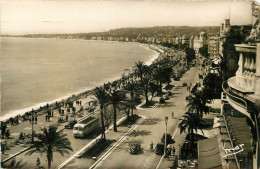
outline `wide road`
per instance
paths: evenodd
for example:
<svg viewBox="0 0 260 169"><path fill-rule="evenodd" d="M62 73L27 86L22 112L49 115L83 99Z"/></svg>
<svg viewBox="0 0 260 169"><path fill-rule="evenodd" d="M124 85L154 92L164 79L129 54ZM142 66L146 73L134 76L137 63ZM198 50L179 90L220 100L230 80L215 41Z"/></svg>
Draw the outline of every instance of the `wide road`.
<svg viewBox="0 0 260 169"><path fill-rule="evenodd" d="M190 84L190 82L194 84L199 81L198 76L198 68L194 67L184 74L180 81L171 83L177 87L173 90L173 94L167 102L152 109L139 109L137 113L147 117L145 121L141 125L136 128L135 132L126 137L124 141L116 148L112 152L112 153L103 160L99 164L96 168L101 169L140 169L148 169L155 168L159 162L161 156L155 154L154 151L151 151L149 146L152 140L154 142L154 146L160 141L162 136L165 131L165 116L169 116L168 127L167 131L173 135L176 131L176 135L180 138L179 130L175 131L178 127L179 120L185 112L187 103L185 99L188 94L186 87L182 87L183 82ZM136 155L132 155L128 152L129 148L128 142L133 141L140 142L143 149L143 153ZM175 138L177 147L185 139ZM172 110L175 114L175 118L172 118Z"/></svg>

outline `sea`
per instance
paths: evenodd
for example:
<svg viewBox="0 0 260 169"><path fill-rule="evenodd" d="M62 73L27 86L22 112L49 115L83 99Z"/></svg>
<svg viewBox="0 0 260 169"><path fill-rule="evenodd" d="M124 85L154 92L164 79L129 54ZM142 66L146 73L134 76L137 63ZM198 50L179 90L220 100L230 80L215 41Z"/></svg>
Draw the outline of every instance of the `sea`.
<svg viewBox="0 0 260 169"><path fill-rule="evenodd" d="M158 57L159 53L145 46L134 43L124 42L92 41L75 39L47 39L25 38L3 37L1 40L0 61L1 79L1 109L0 120L4 120L16 115L25 113L33 108L36 109L43 105L64 99L72 95L92 89L104 83L118 79L122 76L124 69L132 69L136 61L143 61L147 64L149 64Z"/></svg>

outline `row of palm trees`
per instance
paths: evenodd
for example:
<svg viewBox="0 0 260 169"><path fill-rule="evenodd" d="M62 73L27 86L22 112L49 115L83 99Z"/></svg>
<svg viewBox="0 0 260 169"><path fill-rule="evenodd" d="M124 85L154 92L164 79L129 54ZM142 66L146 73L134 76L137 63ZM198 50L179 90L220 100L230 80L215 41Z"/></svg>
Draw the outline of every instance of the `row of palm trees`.
<svg viewBox="0 0 260 169"><path fill-rule="evenodd" d="M212 101L213 100L209 100L207 96L207 92L206 92L205 88L200 88L198 84L197 84L191 89L191 93L190 97L189 102L187 105L187 111L183 116L183 118L179 124L180 131L181 135L183 132L189 131L188 132L191 137L191 143L194 149L195 142L195 138L194 137L198 130L201 130L203 134L203 130L202 130L206 123L205 119L204 121L203 119L203 115L209 113L210 107L206 105Z"/></svg>
<svg viewBox="0 0 260 169"><path fill-rule="evenodd" d="M106 116L109 111L113 111L113 121L114 125L113 128L116 133L117 127L116 123L117 117L117 113L122 110L126 111L127 117L127 121L133 116L135 107L140 100L140 95L144 95L145 97L146 104L149 103L149 93L152 93L152 95L156 92L162 92L162 83L170 83L171 78L173 74L173 70L174 62L166 58L159 61L149 66L145 65L143 61L136 62L135 66L134 73L130 74L128 78L123 78L117 81L110 83L105 84L101 87L96 88L94 94L96 98L100 105L100 114L102 129L102 139L106 138L105 134L105 130L106 126L105 124ZM122 90L119 90L121 87L122 86ZM131 116L129 115L131 110Z"/></svg>
<svg viewBox="0 0 260 169"><path fill-rule="evenodd" d="M147 104L149 102L148 97L149 92L153 93L162 91L162 83L170 83L170 80L173 73L173 67L176 63L166 58L149 66L140 61L135 63L135 72L128 77L136 78L134 80L126 79L122 78L121 80L106 84L102 87L97 87L94 92L94 94L100 106L100 110L101 126L102 130L101 135L101 139L106 139L105 131L107 126L112 122L110 122L113 118L113 129L116 133L117 129L117 115L119 111L125 111L127 114L127 121L134 115L134 111L135 107L140 101L140 95L144 95ZM37 152L41 154L46 153L48 164L48 168L51 168L51 163L53 160L53 153L57 152L63 156L73 150L71 146L71 142L62 131L58 131L58 127L53 125L46 128L44 128L42 133L36 135L37 139L34 144L31 148L26 154L31 155ZM113 117L111 118L111 111Z"/></svg>

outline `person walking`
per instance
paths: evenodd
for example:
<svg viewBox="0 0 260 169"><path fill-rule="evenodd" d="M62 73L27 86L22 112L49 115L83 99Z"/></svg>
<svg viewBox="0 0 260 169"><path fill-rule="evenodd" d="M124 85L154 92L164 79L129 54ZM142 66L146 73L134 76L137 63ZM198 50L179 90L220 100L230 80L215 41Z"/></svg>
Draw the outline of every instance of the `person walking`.
<svg viewBox="0 0 260 169"><path fill-rule="evenodd" d="M175 154L175 147L173 145L172 150L171 152L173 157Z"/></svg>
<svg viewBox="0 0 260 169"><path fill-rule="evenodd" d="M172 110L172 118L174 118L174 112Z"/></svg>
<svg viewBox="0 0 260 169"><path fill-rule="evenodd" d="M153 145L154 147L153 141L151 141L150 146L150 150L153 150Z"/></svg>
<svg viewBox="0 0 260 169"><path fill-rule="evenodd" d="M37 124L37 114L35 117L35 124Z"/></svg>
<svg viewBox="0 0 260 169"><path fill-rule="evenodd" d="M14 120L15 119L11 118L10 117L11 125L14 125Z"/></svg>
<svg viewBox="0 0 260 169"><path fill-rule="evenodd" d="M66 114L66 120L68 123L68 114Z"/></svg>
<svg viewBox="0 0 260 169"><path fill-rule="evenodd" d="M48 120L48 115L46 113L45 117L46 123Z"/></svg>
<svg viewBox="0 0 260 169"><path fill-rule="evenodd" d="M5 134L6 138L8 138L9 140L10 134L10 130L7 130Z"/></svg>
<svg viewBox="0 0 260 169"><path fill-rule="evenodd" d="M171 154L171 149L172 149L171 145L168 144L167 146L166 153L167 156L169 161L169 158Z"/></svg>

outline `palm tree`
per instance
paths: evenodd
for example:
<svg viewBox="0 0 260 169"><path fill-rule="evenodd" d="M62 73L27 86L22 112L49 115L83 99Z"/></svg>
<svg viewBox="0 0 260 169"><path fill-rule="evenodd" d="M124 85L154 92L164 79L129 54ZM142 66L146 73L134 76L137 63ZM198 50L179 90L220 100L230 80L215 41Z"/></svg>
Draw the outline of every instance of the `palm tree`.
<svg viewBox="0 0 260 169"><path fill-rule="evenodd" d="M143 81L140 82L140 87L141 91L144 95L146 99L146 104L150 103L149 102L148 97L148 93L150 90L150 86L151 78L147 77L145 77L144 76Z"/></svg>
<svg viewBox="0 0 260 169"><path fill-rule="evenodd" d="M114 126L114 131L117 132L117 127L116 123L117 119L117 110L121 110L125 107L127 100L125 92L118 90L114 90L113 93L112 91L108 97L108 101L105 107L110 106L112 106L113 111L113 115L114 119L113 118Z"/></svg>
<svg viewBox="0 0 260 169"><path fill-rule="evenodd" d="M136 71L137 76L140 77L141 81L143 80L143 75L145 72L147 68L147 66L143 63L145 62L139 61L135 63Z"/></svg>
<svg viewBox="0 0 260 169"><path fill-rule="evenodd" d="M189 111L194 112L195 112L201 116L202 117L203 117L203 113L207 114L208 112L209 114L209 108L206 104L211 102L205 98L208 98L204 95L206 94L203 90L199 90L195 92L194 91L193 95L190 96L190 100L187 106Z"/></svg>
<svg viewBox="0 0 260 169"><path fill-rule="evenodd" d="M183 118L178 127L180 128L180 132L181 134L186 131L187 128L188 130L188 132L191 136L191 141L193 146L194 144L194 130L195 130L197 134L197 130L200 129L202 132L203 133L202 127L205 122L197 113L186 112L184 116L183 114L184 120Z"/></svg>
<svg viewBox="0 0 260 169"><path fill-rule="evenodd" d="M104 107L108 100L108 95L104 88L100 87L96 88L96 89L94 94L98 101L99 101L100 105L100 112L101 118L102 132L101 139L105 139L104 140L106 139L105 132L104 116Z"/></svg>
<svg viewBox="0 0 260 169"><path fill-rule="evenodd" d="M136 103L135 101L135 97L137 93L138 95L139 90L137 82L133 82L133 81L129 83L123 88L126 90L130 93L129 107L131 110L131 116L133 116L133 111L135 108Z"/></svg>
<svg viewBox="0 0 260 169"><path fill-rule="evenodd" d="M69 150L72 151L73 151L72 146L71 148L71 143L67 137L66 139L66 134L61 133L63 132L58 132L56 126L51 125L48 129L44 128L43 133L37 135L37 138L40 140L36 142L35 143L31 149L25 154L30 155L31 155L36 152L38 152L42 154L47 152L48 168L51 168L51 162L53 159L53 153L56 152L60 153L63 157L65 153L66 154L69 154Z"/></svg>

